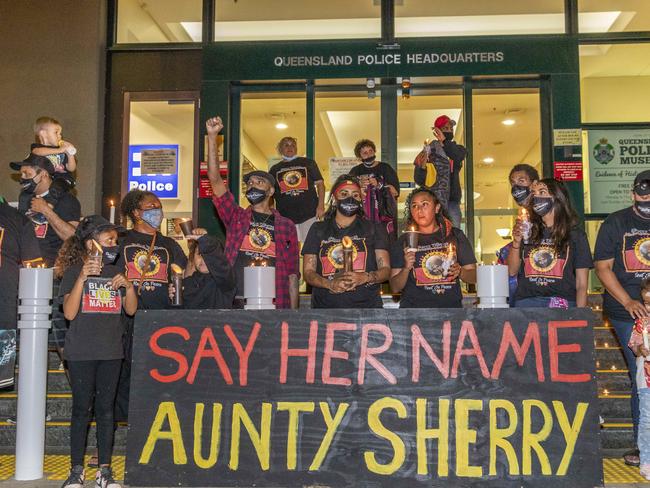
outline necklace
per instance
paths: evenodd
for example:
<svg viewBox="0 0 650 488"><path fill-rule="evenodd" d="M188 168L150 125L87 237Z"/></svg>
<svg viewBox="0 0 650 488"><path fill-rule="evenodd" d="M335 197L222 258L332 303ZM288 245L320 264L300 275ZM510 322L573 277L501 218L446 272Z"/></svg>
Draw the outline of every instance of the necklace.
<svg viewBox="0 0 650 488"><path fill-rule="evenodd" d="M261 234L260 227L267 225L269 221L273 216L273 213L267 215L264 219L265 220L261 220L262 217L258 217L258 215L263 215L256 212L253 212L252 217L253 215L253 223L258 224L258 225L254 227L253 231L256 237L259 237Z"/></svg>

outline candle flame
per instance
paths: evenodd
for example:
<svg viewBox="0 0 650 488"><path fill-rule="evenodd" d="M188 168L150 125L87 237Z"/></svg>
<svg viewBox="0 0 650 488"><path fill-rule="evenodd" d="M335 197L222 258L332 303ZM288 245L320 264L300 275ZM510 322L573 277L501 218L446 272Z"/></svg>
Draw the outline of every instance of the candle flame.
<svg viewBox="0 0 650 488"><path fill-rule="evenodd" d="M413 224L409 226L407 230L409 232L416 232L416 228Z"/></svg>
<svg viewBox="0 0 650 488"><path fill-rule="evenodd" d="M455 253L455 247L453 243L448 243L448 250L447 255L448 259L453 259L453 257Z"/></svg>
<svg viewBox="0 0 650 488"><path fill-rule="evenodd" d="M428 138L427 138L424 140L424 144L427 145L431 144L430 143L430 139Z"/></svg>
<svg viewBox="0 0 650 488"><path fill-rule="evenodd" d="M25 266L27 269L31 269L32 267L32 266L30 262L27 262Z"/></svg>
<svg viewBox="0 0 650 488"><path fill-rule="evenodd" d="M267 262L264 258L258 257L256 257L250 264L251 267L267 267Z"/></svg>
<svg viewBox="0 0 650 488"><path fill-rule="evenodd" d="M111 199L110 202L110 207L114 207L115 206L114 204L114 200Z"/></svg>
<svg viewBox="0 0 650 488"><path fill-rule="evenodd" d="M341 243L344 249L348 250L352 248L353 244L352 239L348 236L344 236L342 239Z"/></svg>
<svg viewBox="0 0 650 488"><path fill-rule="evenodd" d="M103 253L103 249L101 245L94 239L91 239L91 242L94 248L100 255Z"/></svg>
<svg viewBox="0 0 650 488"><path fill-rule="evenodd" d="M519 214L520 218L525 219L529 218L528 217L528 212L526 208L522 207L521 207L519 211Z"/></svg>
<svg viewBox="0 0 650 488"><path fill-rule="evenodd" d="M177 274L181 274L183 273L183 269L181 267L174 263L172 263L171 266L172 273Z"/></svg>

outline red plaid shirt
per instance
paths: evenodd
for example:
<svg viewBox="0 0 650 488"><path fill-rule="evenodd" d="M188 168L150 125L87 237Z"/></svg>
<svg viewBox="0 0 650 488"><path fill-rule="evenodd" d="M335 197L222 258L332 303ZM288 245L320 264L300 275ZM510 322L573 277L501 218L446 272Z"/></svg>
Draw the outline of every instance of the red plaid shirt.
<svg viewBox="0 0 650 488"><path fill-rule="evenodd" d="M291 308L291 303L289 289L289 275L295 275L299 278L299 254L296 228L292 221L280 215L277 210L271 209L274 217L276 252L276 308ZM226 192L222 197L213 196L213 203L219 216L226 228L226 236L225 255L229 263L234 266L242 243L249 230L252 219L252 206L244 209L237 204L231 192Z"/></svg>

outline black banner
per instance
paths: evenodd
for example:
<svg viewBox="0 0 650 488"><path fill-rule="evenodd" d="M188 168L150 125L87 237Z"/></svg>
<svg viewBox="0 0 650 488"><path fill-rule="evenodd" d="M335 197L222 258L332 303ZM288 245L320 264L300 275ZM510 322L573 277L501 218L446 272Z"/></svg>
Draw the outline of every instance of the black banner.
<svg viewBox="0 0 650 488"><path fill-rule="evenodd" d="M135 325L127 455L127 484L141 486L369 486L594 487L602 484L592 313L587 309L438 310L184 311L139 311Z"/></svg>

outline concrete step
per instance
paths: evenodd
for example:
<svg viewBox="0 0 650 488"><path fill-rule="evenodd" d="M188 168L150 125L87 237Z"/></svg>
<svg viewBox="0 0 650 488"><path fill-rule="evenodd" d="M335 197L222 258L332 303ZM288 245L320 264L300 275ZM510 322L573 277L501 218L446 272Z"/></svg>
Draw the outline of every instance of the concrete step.
<svg viewBox="0 0 650 488"><path fill-rule="evenodd" d="M60 392L58 393L47 393L46 413L54 420L66 420L70 419L72 411L72 397L71 393ZM17 406L17 395L14 391L13 393L0 393L0 421L5 421L7 418L16 416Z"/></svg>
<svg viewBox="0 0 650 488"><path fill-rule="evenodd" d="M601 370L611 370L613 365L617 370L626 370L627 368L623 354L619 347L613 347L596 347L596 369Z"/></svg>
<svg viewBox="0 0 650 488"><path fill-rule="evenodd" d="M614 451L619 456L619 450L627 451L631 449L635 446L635 442L632 429L631 424L619 424L613 423L609 424L605 423L601 428L600 434L601 444L601 448L605 451L610 452Z"/></svg>
<svg viewBox="0 0 650 488"><path fill-rule="evenodd" d="M605 390L622 392L631 390L631 382L629 378L627 370L613 370L599 370L597 373L597 378L598 390L601 391Z"/></svg>
<svg viewBox="0 0 650 488"><path fill-rule="evenodd" d="M46 423L45 436L45 441L46 451L55 450L59 450L63 447L70 447L70 436L69 438L70 425L69 421L52 421ZM0 446L15 446L15 426L4 422L0 422ZM126 444L127 426L121 425L116 429L114 444L114 453L119 454L125 451ZM91 423L88 434L88 448L96 447L96 431L95 424Z"/></svg>
<svg viewBox="0 0 650 488"><path fill-rule="evenodd" d="M594 332L595 342L596 346L601 346L605 345L614 346L618 346L619 343L616 337L614 329L610 327L599 326L594 328Z"/></svg>
<svg viewBox="0 0 650 488"><path fill-rule="evenodd" d="M601 394L599 397L599 408L600 414L604 419L617 418L631 418L631 412L630 397L629 393L622 393L610 392L610 394L606 396Z"/></svg>

